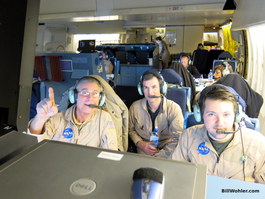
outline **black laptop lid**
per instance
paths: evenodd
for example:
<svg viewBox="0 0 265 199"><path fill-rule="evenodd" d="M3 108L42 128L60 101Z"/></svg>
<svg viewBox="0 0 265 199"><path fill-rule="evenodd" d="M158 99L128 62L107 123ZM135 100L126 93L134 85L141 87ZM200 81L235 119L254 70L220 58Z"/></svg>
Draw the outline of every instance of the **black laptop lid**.
<svg viewBox="0 0 265 199"><path fill-rule="evenodd" d="M94 199L129 199L131 191L133 172L139 168L148 167L154 168L162 172L164 176L164 199L176 198L195 199L205 197L206 172L206 168L194 164L156 158L136 154L113 151L53 141L43 141L35 147L29 152L19 156L9 164L0 167L0 188L1 186L0 198L17 199L17 198L24 199L36 198L41 199L56 199L60 198L75 199L85 198ZM83 189L83 181L92 181L93 187L93 191L86 195L78 195L72 187ZM199 173L204 175L198 175Z"/></svg>

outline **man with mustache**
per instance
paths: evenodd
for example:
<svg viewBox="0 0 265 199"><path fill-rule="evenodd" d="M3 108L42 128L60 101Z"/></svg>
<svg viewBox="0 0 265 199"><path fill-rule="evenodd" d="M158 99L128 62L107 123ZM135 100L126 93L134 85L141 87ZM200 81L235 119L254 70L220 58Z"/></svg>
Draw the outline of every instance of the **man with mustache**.
<svg viewBox="0 0 265 199"><path fill-rule="evenodd" d="M198 164L203 164L207 166L207 175L212 175L221 177L260 183L265 183L265 137L258 132L247 128L243 124L244 120L240 111L239 96L231 92L229 88L219 84L215 84L205 88L201 93L197 104L194 108L195 119L198 121L203 120L204 124L197 125L187 129L180 137L179 143L172 155L172 160L177 160L191 162Z"/></svg>
<svg viewBox="0 0 265 199"><path fill-rule="evenodd" d="M138 90L140 95L144 95L144 98L137 101L132 104L129 110L129 135L132 140L135 144L137 148L137 152L140 153L152 156L156 156L166 158L170 157L171 154L177 144L179 136L182 132L183 126L183 117L181 109L179 105L165 97L167 89L167 85L163 78L158 71L154 70L150 70L145 72L142 76L138 86ZM159 143L158 143L157 147L153 146L154 142L150 142L150 137L155 128L158 128Z"/></svg>

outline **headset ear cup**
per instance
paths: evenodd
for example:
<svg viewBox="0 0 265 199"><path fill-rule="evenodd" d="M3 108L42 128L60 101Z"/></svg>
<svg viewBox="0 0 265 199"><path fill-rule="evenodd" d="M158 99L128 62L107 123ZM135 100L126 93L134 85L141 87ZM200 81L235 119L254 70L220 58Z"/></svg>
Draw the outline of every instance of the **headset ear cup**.
<svg viewBox="0 0 265 199"><path fill-rule="evenodd" d="M140 81L137 86L138 92L140 95L143 95L142 87Z"/></svg>
<svg viewBox="0 0 265 199"><path fill-rule="evenodd" d="M101 91L100 96L99 105L100 107L104 105L106 97L104 93L102 92Z"/></svg>
<svg viewBox="0 0 265 199"><path fill-rule="evenodd" d="M188 56L189 61L188 62L188 63L190 66L192 62L190 57Z"/></svg>
<svg viewBox="0 0 265 199"><path fill-rule="evenodd" d="M70 88L69 91L68 95L70 103L73 104L75 103L76 99L75 89L74 88Z"/></svg>
<svg viewBox="0 0 265 199"><path fill-rule="evenodd" d="M165 96L167 92L167 88L168 88L167 84L164 80L162 84L161 85L161 89L160 87L161 93L162 94Z"/></svg>
<svg viewBox="0 0 265 199"><path fill-rule="evenodd" d="M242 116L242 109L241 105L237 104L237 109L235 115L235 123L237 123L241 122Z"/></svg>
<svg viewBox="0 0 265 199"><path fill-rule="evenodd" d="M235 119L235 123L239 123L241 120L241 114L240 113L236 113Z"/></svg>
<svg viewBox="0 0 265 199"><path fill-rule="evenodd" d="M198 104L195 104L193 107L194 119L195 117L196 122L201 122L202 121L202 117L200 108Z"/></svg>

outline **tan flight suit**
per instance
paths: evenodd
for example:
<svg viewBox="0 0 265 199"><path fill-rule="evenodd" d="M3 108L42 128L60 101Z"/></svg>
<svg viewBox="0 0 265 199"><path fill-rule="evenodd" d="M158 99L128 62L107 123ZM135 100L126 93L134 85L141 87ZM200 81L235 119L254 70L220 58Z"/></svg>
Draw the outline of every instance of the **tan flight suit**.
<svg viewBox="0 0 265 199"><path fill-rule="evenodd" d="M75 125L76 121L73 117L76 105L74 105L65 111L58 113L46 121L44 128L44 138L66 142L95 147L101 147L101 148L117 150L118 148L116 133L114 123L110 115L106 112L102 110L95 110L89 119L80 125Z"/></svg>
<svg viewBox="0 0 265 199"><path fill-rule="evenodd" d="M174 102L163 97L163 105L157 116L155 120L155 124L158 128L159 141L158 148L160 150L157 156L166 158L170 157L171 154L175 148L178 142L179 136L182 132L183 128L183 117L181 109L178 104ZM147 107L147 102L145 98L137 101L132 104L129 110L129 135L135 144L139 141L143 140L144 141L149 141L150 137L152 134L152 123ZM137 148L138 153L145 153L138 148Z"/></svg>
<svg viewBox="0 0 265 199"><path fill-rule="evenodd" d="M206 128L205 128L204 124L191 127L182 133L180 137L179 143L172 155L173 160L187 161L193 163L207 165L207 175L220 176L218 177L230 178L240 180L244 180L243 166L242 155L243 157L242 142L239 130L236 132L233 139L219 157L208 137ZM244 152L246 157L245 168L245 173L246 181L262 183L265 183L265 137L258 132L248 128L242 127L241 129L243 137L243 142Z"/></svg>

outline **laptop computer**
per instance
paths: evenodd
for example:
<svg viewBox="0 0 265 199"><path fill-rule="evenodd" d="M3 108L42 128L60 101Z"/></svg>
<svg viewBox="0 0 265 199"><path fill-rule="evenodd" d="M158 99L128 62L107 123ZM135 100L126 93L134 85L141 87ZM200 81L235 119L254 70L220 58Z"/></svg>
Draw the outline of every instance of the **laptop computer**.
<svg viewBox="0 0 265 199"><path fill-rule="evenodd" d="M5 135L0 136L0 165L4 163L18 155L26 150L27 150L32 146L38 143L37 138L33 136L27 135L13 130L9 132L4 134Z"/></svg>
<svg viewBox="0 0 265 199"><path fill-rule="evenodd" d="M17 199L37 199L56 199L60 198L75 199L85 198L96 199L129 199L131 194L132 178L135 170L140 168L151 167L156 169L162 172L164 177L164 187L163 198L168 199L174 198L197 199L205 198L206 174L206 167L199 165L157 158L136 154L102 149L46 140L38 144L30 151L20 155L15 159L0 167L0 198Z"/></svg>

